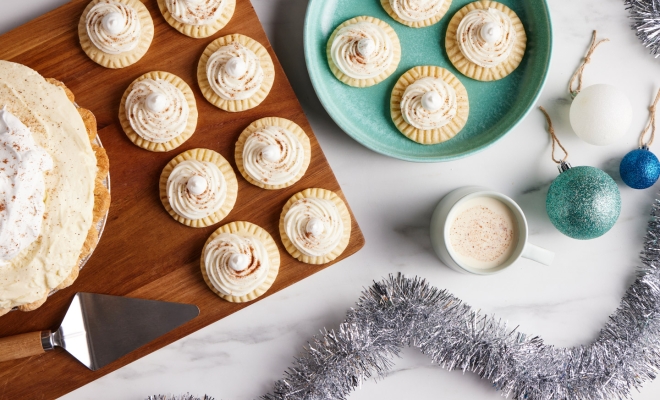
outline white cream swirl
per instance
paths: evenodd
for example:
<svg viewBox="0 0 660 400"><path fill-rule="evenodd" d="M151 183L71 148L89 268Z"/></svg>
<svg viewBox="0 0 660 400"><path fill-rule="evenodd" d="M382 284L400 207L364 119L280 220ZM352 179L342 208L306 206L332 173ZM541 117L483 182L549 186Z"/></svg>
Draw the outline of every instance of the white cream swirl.
<svg viewBox="0 0 660 400"><path fill-rule="evenodd" d="M514 47L516 40L516 32L510 17L504 13L494 8L478 9L471 11L464 16L457 29L457 41L462 54L471 62L485 68L491 68L498 65L508 58Z"/></svg>
<svg viewBox="0 0 660 400"><path fill-rule="evenodd" d="M195 220L207 217L218 211L223 205L227 195L227 184L223 175L217 165L209 162L194 160L186 160L179 163L172 171L167 182L167 194L170 206L179 215L188 219ZM194 177L201 177L206 181L206 185L198 183L200 179ZM203 187L203 191L196 191L198 187Z"/></svg>
<svg viewBox="0 0 660 400"><path fill-rule="evenodd" d="M401 104L401 112L404 119L407 123L418 129L425 130L432 130L446 125L456 116L458 107L456 92L454 88L440 78L430 77L425 77L414 82L407 87L402 97Z"/></svg>
<svg viewBox="0 0 660 400"><path fill-rule="evenodd" d="M420 22L435 17L441 10L446 0L389 0L390 6L394 12L401 20L409 22Z"/></svg>
<svg viewBox="0 0 660 400"><path fill-rule="evenodd" d="M208 59L206 68L207 78L210 85L214 92L224 100L242 100L247 99L254 95L260 88L265 76L261 64L259 56L255 54L252 50L237 42L233 42L216 50Z"/></svg>
<svg viewBox="0 0 660 400"><path fill-rule="evenodd" d="M112 0L102 0L91 8L88 13L86 19L86 27L88 36L92 43L100 50L108 54L118 54L130 51L136 48L139 42L141 31L141 26L138 12L130 6L120 2Z"/></svg>
<svg viewBox="0 0 660 400"><path fill-rule="evenodd" d="M243 166L248 175L254 180L266 185L279 185L287 183L297 176L304 164L305 156L303 147L296 135L287 129L277 126L266 126L254 132L246 139L243 149Z"/></svg>
<svg viewBox="0 0 660 400"><path fill-rule="evenodd" d="M53 159L44 149L36 144L28 127L4 108L0 110L0 263L10 260L36 240L41 233L41 228L44 217L45 205L44 201L45 191L44 172L53 169Z"/></svg>
<svg viewBox="0 0 660 400"><path fill-rule="evenodd" d="M188 103L183 92L168 81L161 79L144 79L135 83L125 102L126 116L133 130L142 138L153 143L167 143L184 132L188 123L189 111Z"/></svg>
<svg viewBox="0 0 660 400"><path fill-rule="evenodd" d="M339 210L331 200L309 197L297 200L290 208L284 218L284 228L287 236L297 249L303 254L312 257L320 257L330 253L340 244L344 231L344 225Z"/></svg>
<svg viewBox="0 0 660 400"><path fill-rule="evenodd" d="M264 244L257 237L228 233L222 233L206 245L203 256L207 276L214 288L224 295L233 296L244 296L255 290L266 280L270 267L270 262L267 250Z"/></svg>
<svg viewBox="0 0 660 400"><path fill-rule="evenodd" d="M182 23L196 26L212 24L219 19L223 11L227 4L228 0L166 0L165 4L168 10L174 19Z"/></svg>
<svg viewBox="0 0 660 400"><path fill-rule="evenodd" d="M334 63L341 72L354 79L366 79L378 77L390 67L394 59L394 46L389 36L385 30L376 24L365 21L361 21L342 28L338 31L331 45L331 56Z"/></svg>

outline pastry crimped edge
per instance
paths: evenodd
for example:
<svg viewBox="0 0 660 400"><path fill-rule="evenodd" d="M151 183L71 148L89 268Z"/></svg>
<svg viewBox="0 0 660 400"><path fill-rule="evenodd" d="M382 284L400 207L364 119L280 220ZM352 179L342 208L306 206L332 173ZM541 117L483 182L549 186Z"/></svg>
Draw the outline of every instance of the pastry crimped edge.
<svg viewBox="0 0 660 400"><path fill-rule="evenodd" d="M284 118L274 117L266 117L255 121L248 126L240 135L235 145L235 160L239 171L244 178L252 184L263 189L274 190L285 188L294 184L300 180L305 174L309 166L311 159L311 147L309 138L305 132L299 125L292 121ZM268 185L253 179L244 168L243 161L243 151L246 140L254 133L258 130L268 126L278 126L286 129L293 133L298 139L302 145L304 153L304 159L302 168L295 177L283 184L277 185Z"/></svg>
<svg viewBox="0 0 660 400"><path fill-rule="evenodd" d="M399 39L395 31L390 25L383 21L374 17L368 16L359 16L350 19L339 25L333 32L326 45L326 55L330 69L337 79L350 86L362 88L372 86L381 82L393 74L396 70L401 60L401 47ZM331 50L333 41L334 41L339 30L347 26L352 25L359 22L369 22L377 25L383 29L390 38L393 46L393 59L391 64L388 69L375 78L359 79L352 78L346 75L337 67L332 58Z"/></svg>
<svg viewBox="0 0 660 400"><path fill-rule="evenodd" d="M437 14L433 16L422 21L406 21L400 18L392 8L389 0L381 0L381 4L384 9L388 15L398 22L404 25L414 28L422 28L434 25L442 19L446 14L450 6L451 6L452 0L444 0L442 7Z"/></svg>
<svg viewBox="0 0 660 400"><path fill-rule="evenodd" d="M196 148L184 152L178 155L174 158L166 165L161 174L159 183L160 197L161 202L169 214L177 221L187 226L198 228L206 227L217 223L221 221L230 213L234 206L238 195L238 184L236 176L229 162L220 154L212 150L203 148ZM213 214L203 218L194 220L186 218L176 213L170 205L167 193L167 181L174 168L180 163L189 160L193 160L209 162L215 164L220 170L225 180L227 187L226 199L220 209Z"/></svg>
<svg viewBox="0 0 660 400"><path fill-rule="evenodd" d="M94 143L97 137L97 128L96 119L93 113L86 109L78 107L75 103L75 95L62 82L51 78L46 78L47 82L55 86L62 88L66 94L68 99L76 106L85 126L88 136L97 160L97 173L95 181L93 217L92 224L87 234L86 240L83 244L78 260L67 277L57 286L47 293L40 299L34 302L15 307L21 311L26 312L35 310L45 303L52 290L59 290L70 286L77 279L80 269L80 263L94 251L99 240L99 233L96 227L99 223L107 214L110 204L111 197L109 192L102 182L108 177L109 169L109 160L104 149ZM0 309L0 316L4 315L12 309Z"/></svg>
<svg viewBox="0 0 660 400"><path fill-rule="evenodd" d="M256 107L264 101L271 91L274 82L275 74L275 68L271 56L263 45L251 38L247 36L239 34L232 34L213 40L205 49L199 61L197 69L197 74L198 84L203 95L213 105L223 110L230 112L239 112L248 110ZM215 93L209 84L206 71L207 63L210 56L221 47L231 44L235 40L252 51L259 57L261 66L264 74L264 79L258 91L248 98L241 100L225 100Z"/></svg>
<svg viewBox="0 0 660 400"><path fill-rule="evenodd" d="M345 202L334 192L326 189L318 188L309 188L295 194L286 202L280 215L279 228L281 239L284 246L289 254L300 261L309 264L324 264L334 260L340 256L347 247L350 240L351 230L351 217ZM300 252L286 234L284 222L286 214L294 203L302 198L315 198L326 199L333 202L339 211L344 227L342 238L338 245L328 254L321 256L308 256Z"/></svg>
<svg viewBox="0 0 660 400"><path fill-rule="evenodd" d="M400 132L410 139L421 144L428 145L440 143L448 140L456 136L463 128L467 122L469 115L469 103L467 90L457 77L446 69L435 66L416 66L405 73L399 78L392 91L390 102L390 109L392 121ZM455 117L447 124L439 128L428 130L421 130L407 123L403 117L400 104L404 93L408 86L418 80L418 79L429 77L441 78L455 90L457 99L457 112Z"/></svg>
<svg viewBox="0 0 660 400"><path fill-rule="evenodd" d="M227 301L235 303L241 303L253 300L263 295L273 284L278 274L280 265L280 254L272 235L258 225L243 221L238 221L225 224L212 233L205 243L200 260L201 271L205 282L212 291L221 298ZM206 271L205 258L205 253L207 245L214 239L222 233L227 233L238 234L242 233L257 237L264 245L267 251L270 263L270 266L266 280L258 287L248 294L241 296L226 295L218 291L211 282Z"/></svg>
<svg viewBox="0 0 660 400"><path fill-rule="evenodd" d="M210 36L224 28L231 19L234 13L236 4L236 0L227 0L227 3L220 17L211 24L203 25L196 25L186 24L176 20L171 14L166 4L165 0L157 0L160 11L167 23L181 33L192 38L205 38Z"/></svg>
<svg viewBox="0 0 660 400"><path fill-rule="evenodd" d="M177 148L191 137L195 131L198 119L198 112L194 95L189 85L179 77L171 73L160 71L154 71L143 74L132 82L125 91L122 97L119 109L119 118L122 128L129 139L137 146L150 151L157 152L166 152ZM189 108L189 113L186 127L182 133L168 142L160 143L152 142L141 137L132 127L126 113L125 103L128 96L136 83L146 79L163 79L176 87L183 93Z"/></svg>
<svg viewBox="0 0 660 400"><path fill-rule="evenodd" d="M457 70L467 77L481 81L492 81L501 79L507 76L517 68L521 62L525 54L527 38L524 26L515 12L508 7L498 2L487 0L482 0L468 4L456 12L449 23L445 39L445 45L448 58ZM457 29L464 16L469 12L478 9L486 9L494 8L504 13L509 16L516 32L516 42L513 49L507 59L498 65L491 68L485 68L473 63L466 58L461 51L457 41Z"/></svg>
<svg viewBox="0 0 660 400"><path fill-rule="evenodd" d="M141 32L138 44L133 50L116 54L109 54L102 51L95 46L89 38L86 27L86 17L93 6L100 2L100 0L91 0L81 15L78 26L78 30L79 40L83 50L91 60L104 67L113 69L117 69L127 67L139 61L147 52L150 46L154 36L154 25L150 13L143 3L137 0L116 0L116 1L133 7L138 13L141 26Z"/></svg>

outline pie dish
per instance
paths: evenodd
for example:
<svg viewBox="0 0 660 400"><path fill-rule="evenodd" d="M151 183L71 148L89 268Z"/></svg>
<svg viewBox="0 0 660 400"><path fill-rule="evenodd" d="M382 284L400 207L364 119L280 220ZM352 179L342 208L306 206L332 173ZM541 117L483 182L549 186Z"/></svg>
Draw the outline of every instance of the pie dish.
<svg viewBox="0 0 660 400"><path fill-rule="evenodd" d="M73 93L60 82L53 79L45 79L35 71L16 63L0 61L0 102L2 106L0 130L0 152L3 156L1 174L5 175L0 190L3 195L0 214L2 237L0 244L2 261L0 265L0 316L15 307L22 311L31 311L42 305L52 291L70 286L78 276L80 266L96 247L104 219L110 206L109 181L109 162L104 149L97 144L96 121L92 112L75 106ZM21 188L17 189L16 181L21 182Z"/></svg>

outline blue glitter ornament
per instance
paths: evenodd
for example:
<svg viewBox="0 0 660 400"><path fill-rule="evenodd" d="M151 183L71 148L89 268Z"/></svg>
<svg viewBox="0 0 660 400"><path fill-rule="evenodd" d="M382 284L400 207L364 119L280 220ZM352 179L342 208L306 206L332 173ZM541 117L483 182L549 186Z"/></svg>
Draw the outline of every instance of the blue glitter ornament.
<svg viewBox="0 0 660 400"><path fill-rule="evenodd" d="M621 199L619 190L614 180L607 174L598 168L585 166L571 168L568 164L562 161L560 165L561 174L551 183L546 200L546 210L551 221L558 230L571 238L583 240L592 239L601 236L611 229L619 217L621 206Z"/></svg>
<svg viewBox="0 0 660 400"><path fill-rule="evenodd" d="M601 236L611 229L616 222L620 214L621 204L621 196L617 185L611 177L598 168L583 166L572 168L566 161L568 153L559 141L554 131L550 117L544 108L540 107L547 120L549 133L552 140L552 160L558 164L560 174L552 183L549 188L546 200L546 210L550 220L559 231L572 238L583 240L592 239ZM565 154L562 160L555 158L555 145L559 146Z"/></svg>
<svg viewBox="0 0 660 400"><path fill-rule="evenodd" d="M645 189L654 185L660 176L660 160L648 149L653 141L655 133L655 110L660 98L660 89L658 92L653 103L649 108L650 114L650 120L641 134L639 140L639 149L629 152L622 160L620 166L620 174L623 181L632 188L637 189ZM644 141L645 136L650 130L650 136L648 142Z"/></svg>
<svg viewBox="0 0 660 400"><path fill-rule="evenodd" d="M624 183L630 187L636 189L645 189L654 185L660 176L660 162L656 156L650 151L646 147L630 151L622 160L620 166L620 174Z"/></svg>

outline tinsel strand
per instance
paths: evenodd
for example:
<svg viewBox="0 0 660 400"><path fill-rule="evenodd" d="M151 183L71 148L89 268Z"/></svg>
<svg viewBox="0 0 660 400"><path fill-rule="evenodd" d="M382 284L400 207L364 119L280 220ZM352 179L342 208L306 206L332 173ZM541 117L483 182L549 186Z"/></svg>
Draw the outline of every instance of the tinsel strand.
<svg viewBox="0 0 660 400"><path fill-rule="evenodd" d="M391 275L363 292L355 308L351 309L337 331L324 332L312 340L304 353L275 385L273 392L262 397L263 400L310 400L345 399L368 378L384 377L404 346L413 346L431 358L433 362L449 370L457 369L474 373L493 383L503 396L519 399L540 399L592 400L614 398L630 398L631 391L657 376L660 366L660 204L656 199L641 258L643 264L619 306L593 344L566 349L545 344L541 338L524 334L508 327L501 320L480 314L448 292L434 288L422 279Z"/></svg>
<svg viewBox="0 0 660 400"><path fill-rule="evenodd" d="M632 21L631 27L637 32L636 35L656 58L660 55L660 0L625 0L625 4L626 8L629 12L629 16Z"/></svg>

